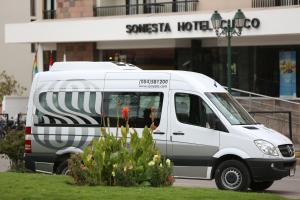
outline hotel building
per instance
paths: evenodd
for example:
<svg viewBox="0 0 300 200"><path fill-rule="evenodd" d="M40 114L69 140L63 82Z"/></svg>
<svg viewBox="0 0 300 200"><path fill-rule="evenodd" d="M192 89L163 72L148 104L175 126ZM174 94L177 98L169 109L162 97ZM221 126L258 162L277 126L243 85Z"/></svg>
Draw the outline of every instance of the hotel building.
<svg viewBox="0 0 300 200"><path fill-rule="evenodd" d="M65 56L66 61L120 61L134 64L144 69L164 69L187 70L204 73L226 86L226 53L227 39L223 37L218 38L213 30L210 19L214 10L218 10L224 19L232 19L237 9L241 8L247 19L241 36L235 36L232 40L232 87L276 97L281 96L280 92L281 76L280 62L284 62L284 52L294 65L296 92L290 97L294 99L300 96L300 6L300 0L146 0L30 0L31 19L27 22L5 24L5 42L9 44L16 43L31 45L37 52L39 71L45 71L49 69L49 58L51 53L55 61L63 61ZM29 70L31 66L19 66Z"/></svg>

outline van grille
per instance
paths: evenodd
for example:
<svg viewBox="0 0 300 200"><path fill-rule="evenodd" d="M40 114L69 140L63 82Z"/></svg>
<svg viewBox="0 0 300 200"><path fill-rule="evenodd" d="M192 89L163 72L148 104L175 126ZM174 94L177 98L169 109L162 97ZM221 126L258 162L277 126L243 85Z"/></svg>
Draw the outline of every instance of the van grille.
<svg viewBox="0 0 300 200"><path fill-rule="evenodd" d="M292 144L288 144L284 145L279 145L278 147L283 157L293 157L294 155L294 149Z"/></svg>

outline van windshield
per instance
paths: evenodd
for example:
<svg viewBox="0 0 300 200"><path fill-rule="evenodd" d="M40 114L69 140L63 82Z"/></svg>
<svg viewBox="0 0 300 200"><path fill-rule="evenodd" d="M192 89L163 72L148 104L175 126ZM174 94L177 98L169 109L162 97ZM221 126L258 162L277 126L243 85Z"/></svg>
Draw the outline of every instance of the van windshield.
<svg viewBox="0 0 300 200"><path fill-rule="evenodd" d="M249 113L244 110L241 106L232 96L227 93L205 93L206 95L210 100L218 109L224 116L232 125L250 125L257 124L255 120L251 117Z"/></svg>

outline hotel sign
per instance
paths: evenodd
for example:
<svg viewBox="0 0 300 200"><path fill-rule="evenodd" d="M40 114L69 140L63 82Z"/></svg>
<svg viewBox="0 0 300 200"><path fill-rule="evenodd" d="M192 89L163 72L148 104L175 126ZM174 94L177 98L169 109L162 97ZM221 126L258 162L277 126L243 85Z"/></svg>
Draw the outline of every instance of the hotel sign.
<svg viewBox="0 0 300 200"><path fill-rule="evenodd" d="M159 32L165 33L172 32L172 29L169 22L166 23L157 23L137 24L130 24L126 25L126 33L130 34L135 33L135 34L144 33L161 33ZM211 25L210 21L190 21L186 22L177 22L177 30L175 31L182 32L203 31L212 31L213 29ZM245 21L244 28L251 29L249 28L254 28L256 29L260 27L260 21L257 17L252 19L246 19ZM225 27L227 26L227 20L223 20L222 22L222 26Z"/></svg>

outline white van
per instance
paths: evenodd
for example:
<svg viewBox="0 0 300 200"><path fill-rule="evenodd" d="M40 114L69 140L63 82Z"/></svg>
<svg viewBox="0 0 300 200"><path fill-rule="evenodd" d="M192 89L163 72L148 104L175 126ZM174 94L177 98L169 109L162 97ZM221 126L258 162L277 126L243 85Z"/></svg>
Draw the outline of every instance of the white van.
<svg viewBox="0 0 300 200"><path fill-rule="evenodd" d="M103 118L109 118L112 133L116 126L118 107L129 106L129 124L140 133L145 126L150 126L154 120L156 128L153 134L156 144L163 155L171 159L174 163L174 176L183 178L204 179L215 179L217 186L222 189L237 190L245 190L249 188L256 190L263 190L269 187L275 180L294 175L296 161L292 142L285 136L256 122L238 102L218 83L207 76L197 73L182 71L145 71L131 65L106 62L68 62L64 63L55 63L51 71L38 73L33 80L29 101L26 126L25 153L26 167L34 171L54 173L65 173L67 169L67 160L71 154L80 152L95 137L100 137L100 127L104 125ZM151 113L152 119L148 119Z"/></svg>

